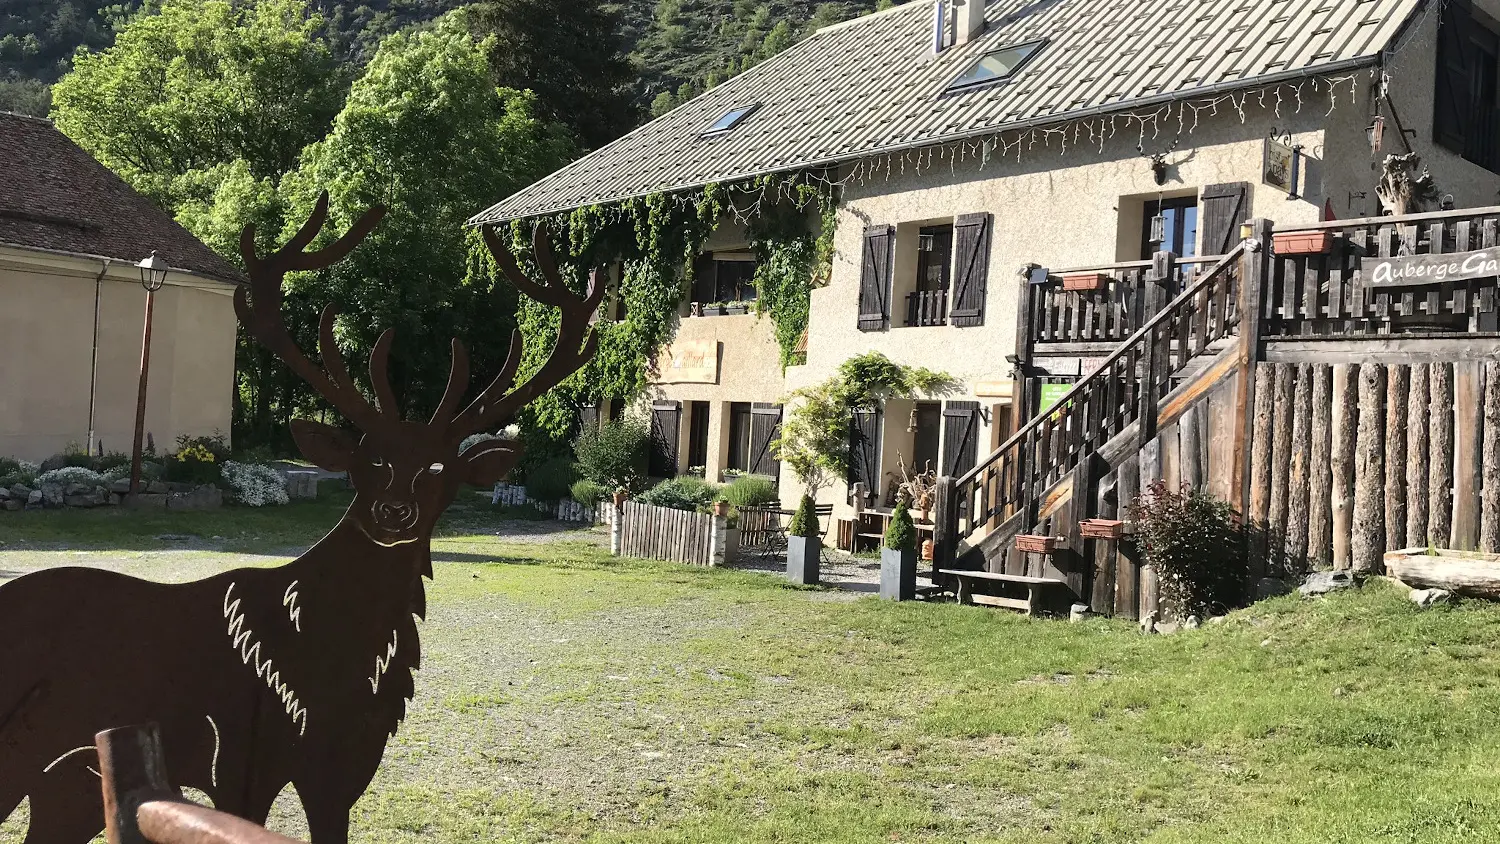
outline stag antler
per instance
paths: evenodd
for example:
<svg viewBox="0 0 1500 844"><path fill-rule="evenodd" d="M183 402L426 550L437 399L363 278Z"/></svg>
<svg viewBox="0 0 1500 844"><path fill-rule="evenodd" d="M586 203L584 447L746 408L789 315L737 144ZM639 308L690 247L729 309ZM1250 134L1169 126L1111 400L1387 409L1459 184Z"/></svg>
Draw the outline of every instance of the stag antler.
<svg viewBox="0 0 1500 844"><path fill-rule="evenodd" d="M544 224L538 224L533 233L533 258L544 280L541 285L533 281L522 272L511 254L491 228L482 229L483 241L501 269L515 287L534 300L558 308L561 317L557 340L546 362L524 384L511 389L524 347L520 332L514 332L506 361L496 378L456 418L452 413L462 394L468 378L467 354L459 340L453 342L454 362L447 389L432 422L439 423L447 416L450 437L460 439L471 434L492 429L541 393L555 386L587 363L597 350L598 336L589 330L590 319L601 303L606 287L598 270L592 271L587 292L581 297L571 292L560 277Z"/></svg>
<svg viewBox="0 0 1500 844"><path fill-rule="evenodd" d="M283 278L290 271L323 269L342 259L364 239L386 213L383 206L372 207L336 242L312 253L305 250L321 230L327 218L329 197L326 191L321 194L310 217L282 248L263 258L255 249L255 224L246 224L241 235L241 249L250 283L235 290L234 307L244 328L356 425L367 431L383 418L398 414L386 371L394 330L384 331L373 349L370 366L371 378L377 399L377 407L372 407L356 387L337 348L333 331L337 309L331 302L321 314L318 347L323 366L315 365L298 347L286 328L281 310Z"/></svg>

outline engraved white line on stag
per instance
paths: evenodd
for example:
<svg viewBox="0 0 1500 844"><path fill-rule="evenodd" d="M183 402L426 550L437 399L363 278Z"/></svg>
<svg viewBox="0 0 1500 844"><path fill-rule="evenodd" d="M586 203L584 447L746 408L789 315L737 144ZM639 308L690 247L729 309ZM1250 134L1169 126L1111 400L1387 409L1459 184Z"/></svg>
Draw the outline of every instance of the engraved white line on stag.
<svg viewBox="0 0 1500 844"><path fill-rule="evenodd" d="M252 657L257 676L265 680L267 687L277 695L284 704L286 713L296 725L300 720L300 735L305 735L307 722L307 710L300 702L295 692L280 679L279 671L275 670L271 659L260 660L261 645L260 641L252 641L253 631L244 628L245 616L240 610L241 599L230 599L237 584L232 582L226 591L222 616L228 621L227 631L235 648L239 650L243 662L248 666L252 664Z"/></svg>
<svg viewBox="0 0 1500 844"><path fill-rule="evenodd" d="M214 749L211 764L211 784L217 788L217 763L219 758L221 745L219 728L211 716L205 716L209 723L214 733Z"/></svg>
<svg viewBox="0 0 1500 844"><path fill-rule="evenodd" d="M297 604L299 593L294 591L298 585L299 581L294 580L287 588L283 600L283 606L289 610L289 617L297 632L301 633L300 622L301 609Z"/></svg>
<svg viewBox="0 0 1500 844"><path fill-rule="evenodd" d="M68 758L81 752L97 750L93 745L75 748L70 750L58 757L44 768L44 773L50 773L53 768Z"/></svg>
<svg viewBox="0 0 1500 844"><path fill-rule="evenodd" d="M375 673L369 678L372 689L372 694L378 694L379 682L389 669L390 664L397 651L397 630L392 631L392 640L388 647L385 657L377 656L375 660Z"/></svg>

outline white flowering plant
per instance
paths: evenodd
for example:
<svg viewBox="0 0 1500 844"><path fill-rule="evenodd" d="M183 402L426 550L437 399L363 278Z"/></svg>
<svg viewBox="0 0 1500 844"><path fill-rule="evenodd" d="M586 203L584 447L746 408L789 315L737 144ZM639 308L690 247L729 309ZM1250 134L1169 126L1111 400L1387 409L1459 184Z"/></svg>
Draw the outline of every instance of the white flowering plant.
<svg viewBox="0 0 1500 844"><path fill-rule="evenodd" d="M108 485L108 481L99 473L84 467L64 467L43 473L36 478L37 486L52 484L66 486L75 484L91 487Z"/></svg>
<svg viewBox="0 0 1500 844"><path fill-rule="evenodd" d="M272 466L225 461L221 465L221 474L230 491L232 500L245 505L255 507L271 505L286 505L289 501L285 480L279 472Z"/></svg>

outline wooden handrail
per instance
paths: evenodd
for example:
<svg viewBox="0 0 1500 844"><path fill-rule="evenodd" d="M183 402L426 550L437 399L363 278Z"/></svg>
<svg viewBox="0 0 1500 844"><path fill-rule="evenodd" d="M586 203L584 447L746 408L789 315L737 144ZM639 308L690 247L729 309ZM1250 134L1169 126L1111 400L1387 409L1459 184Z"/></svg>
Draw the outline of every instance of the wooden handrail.
<svg viewBox="0 0 1500 844"><path fill-rule="evenodd" d="M1149 320L1129 338L1123 342L1091 373L1080 381L1053 405L1060 408L1077 398L1131 349L1186 303L1190 301L1246 250L1243 241L1219 260L1212 270L1203 274ZM1038 413L984 460L958 479L955 486L961 487L976 480L1006 452L1022 441L1031 432L1049 418L1049 413Z"/></svg>
<svg viewBox="0 0 1500 844"><path fill-rule="evenodd" d="M1142 260L1121 262L1100 265L1096 264L1069 268L1049 269L1049 275L1059 275L1097 271L1106 272L1117 270L1140 269L1153 267L1154 261L1150 259ZM1197 265L1215 263L1220 261L1225 256L1195 256L1193 257L1175 257L1173 262L1179 265L1193 264Z"/></svg>
<svg viewBox="0 0 1500 844"><path fill-rule="evenodd" d="M106 824L106 836L109 844L303 844L243 819L187 801L168 781L160 730L156 723L102 731L95 736Z"/></svg>
<svg viewBox="0 0 1500 844"><path fill-rule="evenodd" d="M1491 206L1483 208L1459 209L1448 211L1426 212L1396 216L1371 217L1293 225L1283 229L1278 227L1274 233L1288 233L1329 230L1410 223L1466 217L1480 217L1490 215L1500 215L1500 206Z"/></svg>

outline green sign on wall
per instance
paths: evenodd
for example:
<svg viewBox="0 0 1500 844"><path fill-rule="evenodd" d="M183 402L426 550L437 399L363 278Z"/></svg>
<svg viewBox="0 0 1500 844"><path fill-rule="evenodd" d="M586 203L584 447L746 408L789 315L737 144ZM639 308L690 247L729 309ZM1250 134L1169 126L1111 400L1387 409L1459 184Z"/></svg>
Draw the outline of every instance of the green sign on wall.
<svg viewBox="0 0 1500 844"><path fill-rule="evenodd" d="M1058 403L1075 385L1067 383L1056 384L1050 383L1041 385L1040 405L1038 413L1046 412Z"/></svg>

